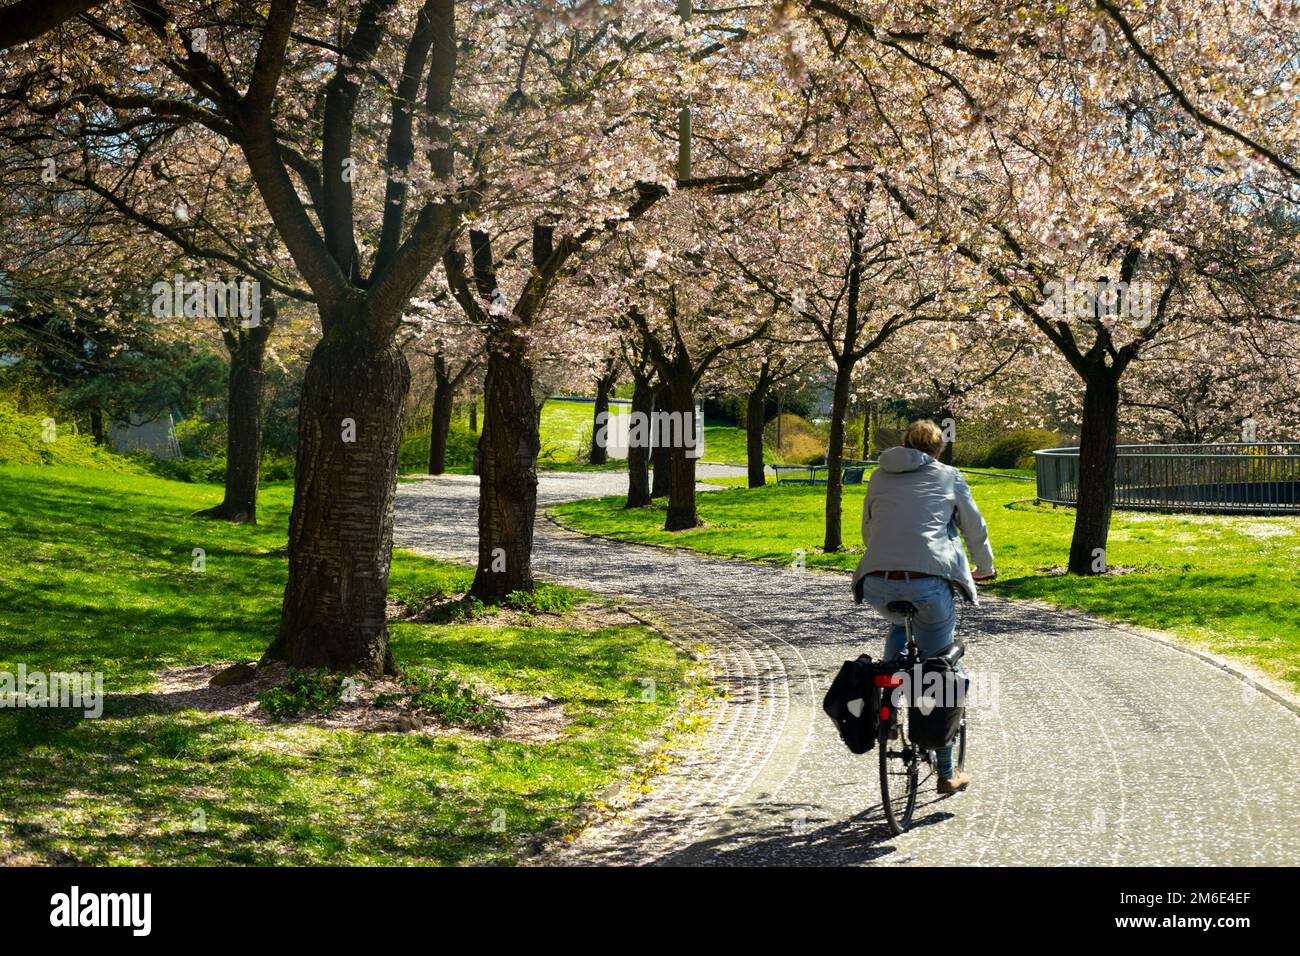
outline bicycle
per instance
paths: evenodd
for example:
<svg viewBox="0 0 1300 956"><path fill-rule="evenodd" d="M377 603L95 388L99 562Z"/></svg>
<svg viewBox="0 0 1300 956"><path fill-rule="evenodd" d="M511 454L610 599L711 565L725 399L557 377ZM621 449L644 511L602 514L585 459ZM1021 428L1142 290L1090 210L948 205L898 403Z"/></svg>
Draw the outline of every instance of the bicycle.
<svg viewBox="0 0 1300 956"><path fill-rule="evenodd" d="M889 695L903 684L904 678L900 671L911 674L914 667L923 660L913 638L913 618L918 609L910 601L895 601L887 605L889 610L903 615L907 642L904 656L882 663L874 681L891 702L882 704L878 744L880 756L880 776L882 803L888 825L895 836L900 835L910 826L920 785L934 775L936 764L935 751L916 747L908 738L905 723ZM954 766L958 771L964 769L967 746L966 716L963 712L954 746ZM956 639L945 651L931 658L947 657L954 666L964 653L964 644ZM923 782L921 775L922 764L928 769ZM892 743L900 749L889 749Z"/></svg>

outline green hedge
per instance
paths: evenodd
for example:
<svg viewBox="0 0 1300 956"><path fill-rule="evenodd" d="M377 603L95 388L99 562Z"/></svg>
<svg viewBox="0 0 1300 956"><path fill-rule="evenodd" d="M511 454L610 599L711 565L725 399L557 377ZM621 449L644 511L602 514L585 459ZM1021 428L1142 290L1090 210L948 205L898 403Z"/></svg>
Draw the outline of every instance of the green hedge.
<svg viewBox="0 0 1300 956"><path fill-rule="evenodd" d="M994 443L989 449L985 466L993 468L1034 468L1034 450L1057 447L1060 443L1060 437L1057 433L1041 429L1020 429L1009 433Z"/></svg>
<svg viewBox="0 0 1300 956"><path fill-rule="evenodd" d="M172 480L191 483L223 484L225 480L226 460L225 455L217 455L210 458L192 458L160 459L146 452L134 452L130 457L141 469L158 476ZM276 458L264 457L260 467L260 481L293 480L295 461L291 455Z"/></svg>
<svg viewBox="0 0 1300 956"><path fill-rule="evenodd" d="M953 464L962 468L1034 468L1033 450L1058 447L1062 440L1059 434L1049 430L1031 428L1014 430L992 438L982 436L957 440L953 450Z"/></svg>

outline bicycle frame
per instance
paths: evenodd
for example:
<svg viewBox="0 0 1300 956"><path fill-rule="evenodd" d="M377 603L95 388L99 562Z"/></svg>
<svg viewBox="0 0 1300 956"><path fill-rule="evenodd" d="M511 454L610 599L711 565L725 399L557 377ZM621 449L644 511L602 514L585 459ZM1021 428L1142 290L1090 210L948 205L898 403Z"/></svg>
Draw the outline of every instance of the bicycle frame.
<svg viewBox="0 0 1300 956"><path fill-rule="evenodd" d="M893 673L876 674L875 685L883 689L895 689L903 685L904 678L898 671L910 672L920 659L919 651L913 637L912 612L906 613L904 623L906 638L905 655L880 664L882 668L891 668ZM893 713L892 705L881 702L880 717L882 721L889 721Z"/></svg>

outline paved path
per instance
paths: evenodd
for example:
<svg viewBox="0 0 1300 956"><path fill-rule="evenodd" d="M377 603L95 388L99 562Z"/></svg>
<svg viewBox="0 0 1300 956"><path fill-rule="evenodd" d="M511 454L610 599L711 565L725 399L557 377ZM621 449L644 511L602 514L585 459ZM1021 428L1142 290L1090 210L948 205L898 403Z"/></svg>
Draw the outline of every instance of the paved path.
<svg viewBox="0 0 1300 956"><path fill-rule="evenodd" d="M821 697L842 660L879 647L882 624L871 611L852 604L845 575L786 570L584 538L539 520L536 544L537 573L598 592L630 596L630 606L691 641L705 641L729 698L716 704L712 731L645 798L611 823L593 827L562 853L561 862L590 863L738 865L912 864L1295 865L1300 862L1300 716L1238 678L1180 650L1082 618L992 598L962 614L968 670L997 688L996 705L971 710L970 791L948 799L923 791L911 832L891 837L880 809L876 753L855 758L845 750L820 708ZM398 487L396 540L400 546L471 561L476 551L477 478L452 476ZM617 472L543 475L539 492L542 504L624 490Z"/></svg>

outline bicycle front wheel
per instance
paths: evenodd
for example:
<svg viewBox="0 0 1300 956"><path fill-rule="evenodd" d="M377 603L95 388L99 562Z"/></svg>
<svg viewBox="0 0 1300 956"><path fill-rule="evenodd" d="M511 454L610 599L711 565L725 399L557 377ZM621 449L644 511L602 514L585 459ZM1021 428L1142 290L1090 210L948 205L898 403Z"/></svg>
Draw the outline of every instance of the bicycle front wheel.
<svg viewBox="0 0 1300 956"><path fill-rule="evenodd" d="M894 721L882 725L878 745L880 753L880 778L882 805L888 826L894 835L901 835L910 825L916 804L919 781L919 754L901 732L896 740L890 740L890 729Z"/></svg>

